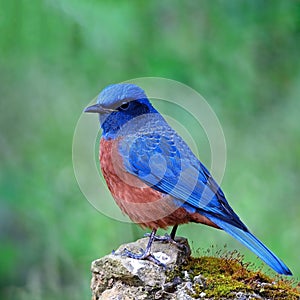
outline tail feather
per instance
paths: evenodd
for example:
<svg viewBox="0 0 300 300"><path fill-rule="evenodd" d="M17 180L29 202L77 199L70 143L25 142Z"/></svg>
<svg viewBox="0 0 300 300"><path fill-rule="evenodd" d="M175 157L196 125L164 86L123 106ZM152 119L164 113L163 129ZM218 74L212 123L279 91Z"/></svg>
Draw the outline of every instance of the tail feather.
<svg viewBox="0 0 300 300"><path fill-rule="evenodd" d="M268 265L278 273L286 275L292 275L292 274L288 267L272 252L260 241L249 231L244 231L217 218L209 215L209 219L216 224L221 228L247 247L266 263Z"/></svg>

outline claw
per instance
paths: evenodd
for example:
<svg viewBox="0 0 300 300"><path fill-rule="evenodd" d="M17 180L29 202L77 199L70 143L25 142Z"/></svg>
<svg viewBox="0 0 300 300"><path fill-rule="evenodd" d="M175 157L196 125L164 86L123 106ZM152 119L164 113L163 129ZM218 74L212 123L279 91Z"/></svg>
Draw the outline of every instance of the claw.
<svg viewBox="0 0 300 300"><path fill-rule="evenodd" d="M153 236L153 241L157 241L165 243L169 243L174 245L178 247L177 248L187 253L190 251L187 247L187 246L181 243L179 238L178 241L175 237L175 234L178 226L175 225L170 235L166 233L166 234L162 236L156 235ZM145 233L144 236L147 237L151 237L152 233Z"/></svg>
<svg viewBox="0 0 300 300"><path fill-rule="evenodd" d="M141 253L140 254L134 253L125 248L123 251L122 256L126 256L134 259L141 260L148 260L158 265L164 267L162 268L166 268L166 265L162 263L152 255L148 250L146 247L146 250L141 249Z"/></svg>
<svg viewBox="0 0 300 300"><path fill-rule="evenodd" d="M156 229L153 229L151 233L147 233L143 236L149 237L149 240L145 250L141 249L140 248L141 253L140 254L134 253L125 248L122 252L121 256L126 256L134 259L141 260L148 260L158 265L163 267L165 269L167 268L165 264L163 263L153 255L151 253L151 247L153 240L162 242L169 243L176 245L178 248L186 253L190 252L189 251L185 245L181 243L180 244L180 240L176 241L175 236L176 230L178 226L176 225L175 225L172 230L171 234L170 235L166 234L163 236L156 236ZM115 254L114 250L112 253Z"/></svg>

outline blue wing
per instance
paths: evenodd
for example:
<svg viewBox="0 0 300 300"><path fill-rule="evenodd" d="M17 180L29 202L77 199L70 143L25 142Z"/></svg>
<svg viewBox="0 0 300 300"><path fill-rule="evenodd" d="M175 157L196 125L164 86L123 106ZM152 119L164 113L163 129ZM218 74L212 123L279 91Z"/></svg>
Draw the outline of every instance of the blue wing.
<svg viewBox="0 0 300 300"><path fill-rule="evenodd" d="M205 216L221 228L245 245L278 273L288 275L292 274L286 265L253 235L242 222L229 205L222 191L203 164L195 157L190 149L182 139L169 126L166 134L138 134L120 139L119 150L122 154L125 170L134 175L153 188L163 193L169 194L178 200L178 205L182 206L191 212L197 212Z"/></svg>
<svg viewBox="0 0 300 300"><path fill-rule="evenodd" d="M126 171L134 175L153 188L161 192L171 195L178 200L178 204L191 211L198 211L207 216L212 214L222 220L240 228L246 231L246 227L241 221L228 204L222 191L208 171L193 154L185 142L173 131L168 130L169 135L149 134L144 134L133 138L131 137L122 139L120 143L120 149L123 158Z"/></svg>

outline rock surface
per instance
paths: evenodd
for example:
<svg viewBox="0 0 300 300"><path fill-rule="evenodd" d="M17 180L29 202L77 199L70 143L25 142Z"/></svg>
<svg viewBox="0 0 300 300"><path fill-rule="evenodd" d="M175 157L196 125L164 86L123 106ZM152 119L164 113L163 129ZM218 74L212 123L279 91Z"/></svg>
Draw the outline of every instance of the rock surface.
<svg viewBox="0 0 300 300"><path fill-rule="evenodd" d="M91 286L92 292L92 300L106 299L110 300L153 299L178 299L182 300L203 299L237 299L241 300L254 299L300 299L295 291L286 291L291 287L285 287L285 280L281 284L258 272L249 271L243 267L243 263L239 259L210 257L196 258L190 258L190 248L186 239L182 238L176 239L180 246L157 241L152 244L151 252L155 258L162 262L165 266L160 266L148 260L139 260L127 257L123 255L125 249L135 253L140 253L141 249L145 249L149 238L144 238L134 242L120 246L114 253L93 261L91 266L92 276ZM209 270L205 272L205 263ZM214 294L215 289L218 294ZM234 277L238 276L238 280Z"/></svg>
<svg viewBox="0 0 300 300"><path fill-rule="evenodd" d="M132 243L126 244L119 247L114 254L110 254L102 258L93 261L91 268L93 275L91 286L93 296L92 300L105 299L116 299L120 300L135 299L177 299L175 298L169 298L167 295L172 287L172 283L168 282L167 277L168 271L173 269L177 266L185 263L190 254L190 248L186 239L181 238L177 240L183 247L181 251L177 245L169 243L154 242L151 249L152 255L167 267L160 266L148 260L139 260L123 256L124 248L134 253L138 253L147 246L148 238L144 238ZM179 298L182 299L189 299L187 298ZM166 298L161 297L166 296Z"/></svg>

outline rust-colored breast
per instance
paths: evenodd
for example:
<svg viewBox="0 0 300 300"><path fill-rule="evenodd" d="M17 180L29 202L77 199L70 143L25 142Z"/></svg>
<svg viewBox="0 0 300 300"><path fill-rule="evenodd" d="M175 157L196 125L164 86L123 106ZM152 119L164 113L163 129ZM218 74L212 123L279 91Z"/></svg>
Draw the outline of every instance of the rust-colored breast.
<svg viewBox="0 0 300 300"><path fill-rule="evenodd" d="M153 189L144 183L138 178L126 171L123 165L123 161L118 151L118 140L106 140L102 138L100 142L100 166L108 187L114 199L123 212L129 216L132 221L139 224L144 227L155 228L164 228L178 224L182 224L191 221L203 223L211 226L215 226L211 221L197 213L195 214L189 214L184 208L176 206L173 200L172 196L162 193Z"/></svg>

